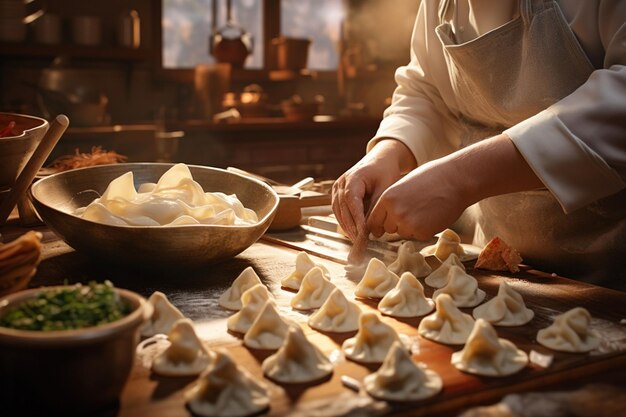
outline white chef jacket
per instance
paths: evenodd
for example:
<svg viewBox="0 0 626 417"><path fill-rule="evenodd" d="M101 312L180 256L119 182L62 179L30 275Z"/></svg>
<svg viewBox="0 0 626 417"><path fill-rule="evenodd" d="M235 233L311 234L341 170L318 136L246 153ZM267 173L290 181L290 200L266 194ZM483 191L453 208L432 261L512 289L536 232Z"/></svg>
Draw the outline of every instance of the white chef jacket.
<svg viewBox="0 0 626 417"><path fill-rule="evenodd" d="M626 0L558 0L558 5L595 70L584 84L567 96L535 115L504 130L530 166L567 213L624 189L626 182ZM457 127L459 106L451 86L445 59L434 29L441 23L438 14L439 0L423 0L420 6L412 37L410 64L397 69L395 76L397 84L391 106L384 112L384 118L375 136L368 144L368 150L382 138L392 138L403 142L412 152L419 164L438 158L459 149L465 144L459 136ZM452 14L450 21L458 41L465 42L476 36L481 36L512 19L517 13L516 0L458 0L451 3ZM546 74L545 77L559 77L559 74Z"/></svg>
<svg viewBox="0 0 626 417"><path fill-rule="evenodd" d="M626 285L626 280L617 278L626 273L622 260L626 254L626 70L626 1L620 0L468 0L422 0L412 36L411 62L396 71L397 88L377 134L368 144L368 150L383 137L402 141L412 152L419 164L438 158L477 141L503 132L509 135L517 148L549 191L536 191L492 197L479 202L469 214L474 223L474 241L481 245L494 236L500 236L522 252L531 265L608 285Z"/></svg>

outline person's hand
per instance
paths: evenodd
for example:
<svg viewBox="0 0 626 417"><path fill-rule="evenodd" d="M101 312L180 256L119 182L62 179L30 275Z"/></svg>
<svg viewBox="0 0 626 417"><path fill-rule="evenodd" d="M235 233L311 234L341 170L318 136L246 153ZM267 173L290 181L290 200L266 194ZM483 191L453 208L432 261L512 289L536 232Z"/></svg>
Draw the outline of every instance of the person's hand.
<svg viewBox="0 0 626 417"><path fill-rule="evenodd" d="M429 239L436 233L450 226L461 214L468 205L468 200L463 190L458 188L464 182L459 180L459 173L448 163L444 160L435 160L421 166L398 181L383 192L368 218L368 227L372 234L377 237L385 233L398 233L400 236L424 241Z"/></svg>
<svg viewBox="0 0 626 417"><path fill-rule="evenodd" d="M332 207L339 224L351 240L355 241L359 233L359 229L363 229L365 225L365 210L370 202L374 203L378 198L388 187L399 179L404 172L411 168L411 164L415 164L413 157L408 148L403 144L395 140L382 140L356 164L345 173L334 183L332 193Z"/></svg>
<svg viewBox="0 0 626 417"><path fill-rule="evenodd" d="M396 233L406 238L426 240L448 227L459 218L465 208L487 197L509 193L534 189L544 185L527 163L508 136L502 134L492 138L484 140L439 159L427 163L414 170L384 191L372 211L368 219L369 230L376 236L380 236L383 232Z"/></svg>

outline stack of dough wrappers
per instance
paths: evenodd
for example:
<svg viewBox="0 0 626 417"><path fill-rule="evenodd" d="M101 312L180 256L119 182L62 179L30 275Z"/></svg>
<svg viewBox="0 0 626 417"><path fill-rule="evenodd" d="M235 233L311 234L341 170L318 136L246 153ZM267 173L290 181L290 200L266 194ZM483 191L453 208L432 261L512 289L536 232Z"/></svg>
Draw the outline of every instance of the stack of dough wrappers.
<svg viewBox="0 0 626 417"><path fill-rule="evenodd" d="M35 273L40 260L42 235L38 232L30 231L8 244L0 244L0 296L1 296L27 288L31 278Z"/></svg>

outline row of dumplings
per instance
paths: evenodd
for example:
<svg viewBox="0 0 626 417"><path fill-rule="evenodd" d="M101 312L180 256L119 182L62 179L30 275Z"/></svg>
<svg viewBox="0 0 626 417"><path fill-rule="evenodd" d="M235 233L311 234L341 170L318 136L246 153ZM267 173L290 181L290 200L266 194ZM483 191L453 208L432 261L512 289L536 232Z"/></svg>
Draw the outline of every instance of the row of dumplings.
<svg viewBox="0 0 626 417"><path fill-rule="evenodd" d="M462 350L453 354L451 363L462 371L484 375L501 376L517 372L527 364L527 355L510 342L499 338L487 319L497 325L520 325L532 319L533 312L526 308L520 295L505 283L501 284L498 295L473 311L477 320L459 310L452 296L444 292L434 297L435 303L425 298L422 285L411 273L405 272L391 281L379 278L394 275L381 262L372 260L360 284L366 298L382 298L379 307L383 314L402 316L402 311L418 306L422 310L409 314L419 316L429 313L436 304L436 312L422 319L417 332L422 336L442 343L466 345ZM309 327L324 332L357 332L356 336L345 341L342 347L345 356L357 362L383 365L364 380L364 387L373 397L390 400L399 398L418 400L436 394L442 387L441 378L423 364L413 362L408 347L394 329L373 313L362 313L359 306L346 298L342 291L330 282L330 274L323 266L314 264L305 252L296 257L295 271L282 281L283 287L298 290L291 303L295 309L318 309L309 318ZM243 342L248 348L279 350L263 362L262 369L268 379L281 383L298 383L325 380L333 371L332 364L324 354L310 342L299 325L280 316L272 296L252 268L247 267L220 298L219 303L225 308L238 311L226 321L229 331L243 334ZM153 372L165 375L202 375L187 395L189 407L199 415L231 415L223 408L238 400L236 391L216 390L214 385L233 378L233 386L248 389L247 400L237 406L253 411L269 404L263 382L255 381L223 351L208 351L193 331L193 325L159 292L150 297L155 312L143 335L167 332L170 344L152 363ZM539 332L537 341L555 350L572 351L588 351L600 344L597 334L589 329L590 315L585 309L577 308L557 317L553 325ZM441 267L427 275L427 285L446 285L459 270L473 280L464 270L463 264L452 253Z"/></svg>
<svg viewBox="0 0 626 417"><path fill-rule="evenodd" d="M357 332L355 336L346 340L341 347L346 357L360 363L381 365L378 371L368 376L364 383L365 390L376 398L391 400L397 399L418 400L437 394L442 388L441 378L423 364L414 363L406 344L392 327L381 321L377 314L369 312L362 313L358 305L346 298L342 291L328 280L329 274L325 269L314 265L311 261L310 272L296 271L282 281L284 286L287 282L293 290L298 287L298 292L292 299L292 307L299 309L306 305L306 309L319 309L309 317L309 324L312 328L325 332ZM268 379L284 384L321 382L332 375L333 367L328 357L307 338L300 326L280 316L271 297L252 269L248 268L238 277L220 299L222 306L232 309L238 307L232 298L233 294L241 294L241 309L227 320L229 331L244 333L244 345L250 348L261 349L278 349L277 353L266 359L262 364L263 373ZM248 326L241 326L243 316L247 324L254 309L258 309L260 302L264 303L255 320ZM298 257L300 266L310 261L307 254L300 253ZM307 300L307 293L315 301Z"/></svg>
<svg viewBox="0 0 626 417"><path fill-rule="evenodd" d="M197 380L185 393L185 399L188 407L195 415L211 417L216 416L239 417L256 414L268 408L270 401L266 384L256 379L245 369L237 364L225 349L208 349L197 335L192 321L188 319L160 292L154 292L148 301L154 308L152 317L142 330L142 336L157 339L162 334L167 334L166 347L158 352L152 361L151 370L156 374L169 377L182 377L199 376Z"/></svg>
<svg viewBox="0 0 626 417"><path fill-rule="evenodd" d="M502 376L519 371L527 362L527 355L509 342L499 338L487 320L503 326L522 325L533 319L534 313L524 305L522 297L503 281L497 296L489 302L474 309L474 315L478 321L460 311L451 296L444 292L436 297L437 310L434 314L423 319L418 330L421 335L441 343L458 344L466 343L466 348L454 355L452 362L458 369L483 375ZM309 325L316 330L331 332L344 332L358 330L357 335L343 343L342 350L347 357L358 362L369 363L382 363L393 344L401 340L393 328L382 322L374 313L361 314L358 306L349 300L329 280L328 271L314 264L305 252L297 255L295 271L282 281L283 286L298 290L291 303L295 309L310 309L321 307L309 318ZM408 306L423 306L423 311L415 313L416 317L432 311L432 301L425 298L422 286L411 273L405 272L401 278L389 279L393 274L379 260L372 260L355 292L357 296L372 298L382 298L379 309L384 312L398 304L396 299L403 299ZM557 324L540 332L538 339L544 344L555 349L574 351L586 348L578 342L566 347L563 341L573 340L563 336L563 327L570 327L572 322L587 321L577 338L580 342L591 341L589 347L599 341L594 333L588 331L589 314L583 309L575 309L557 320ZM229 330L244 332L232 326L249 305L247 291L254 292L257 287L264 287L250 268L237 279L223 297L223 305L228 307L229 298L251 284L254 288L242 293L243 309L229 319ZM463 264L455 260L454 254L430 277L435 285L442 279L444 269L462 271L462 275L475 283L475 278L465 274ZM272 339L278 344L278 330L285 325L271 326L265 324L264 329L271 328ZM282 320L274 308L271 319ZM248 342L248 332L243 341L249 347L259 347ZM260 313L259 323L268 321ZM485 357L494 359L484 364ZM253 338L259 337L255 330ZM555 332L554 327L562 329ZM262 348L272 348L266 345Z"/></svg>

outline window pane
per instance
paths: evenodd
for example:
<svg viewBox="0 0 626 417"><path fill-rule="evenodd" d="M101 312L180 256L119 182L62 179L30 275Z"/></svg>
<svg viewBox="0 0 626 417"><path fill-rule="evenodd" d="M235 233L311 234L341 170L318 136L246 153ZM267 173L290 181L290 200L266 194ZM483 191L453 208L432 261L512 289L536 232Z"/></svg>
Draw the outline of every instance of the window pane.
<svg viewBox="0 0 626 417"><path fill-rule="evenodd" d="M338 57L337 48L339 40L341 23L346 14L344 0L311 0L307 1L297 0L281 0L281 32L284 36L298 38L308 38L312 40L309 52L308 67L312 69L325 70L336 69L338 64Z"/></svg>
<svg viewBox="0 0 626 417"><path fill-rule="evenodd" d="M163 0L162 24L163 34L163 66L170 69L181 68L191 68L200 63L212 63L216 61L209 54L208 49L212 23L211 12L212 0ZM234 22L252 34L253 40L253 54L246 59L245 68L261 68L263 60L262 21L262 5L260 0L232 0L232 12ZM226 0L216 0L218 5L218 13L217 28L224 26L226 22Z"/></svg>

